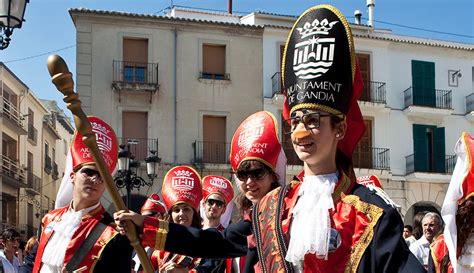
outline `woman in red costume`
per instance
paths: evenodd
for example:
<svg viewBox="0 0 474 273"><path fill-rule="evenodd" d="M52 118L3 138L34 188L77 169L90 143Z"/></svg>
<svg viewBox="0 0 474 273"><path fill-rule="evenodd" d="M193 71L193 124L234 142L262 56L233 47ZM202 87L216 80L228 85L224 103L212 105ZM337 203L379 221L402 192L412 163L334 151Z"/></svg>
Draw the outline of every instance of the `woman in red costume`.
<svg viewBox="0 0 474 273"><path fill-rule="evenodd" d="M201 178L195 170L187 166L176 166L168 171L164 178L162 190L162 196L170 218L170 222L182 225L186 227L192 227L201 229L201 218L198 213L199 209L199 204L202 198ZM182 255L176 254L161 250L155 250L151 257L152 265L160 272L178 273L191 272L197 272L193 269L200 263L200 259Z"/></svg>
<svg viewBox="0 0 474 273"><path fill-rule="evenodd" d="M464 132L456 144L455 149L457 156L457 161L446 195L441 212L445 225L444 233L435 239L431 246L431 252L428 271L430 273L463 273L474 272L474 170L473 166L474 154L474 139Z"/></svg>

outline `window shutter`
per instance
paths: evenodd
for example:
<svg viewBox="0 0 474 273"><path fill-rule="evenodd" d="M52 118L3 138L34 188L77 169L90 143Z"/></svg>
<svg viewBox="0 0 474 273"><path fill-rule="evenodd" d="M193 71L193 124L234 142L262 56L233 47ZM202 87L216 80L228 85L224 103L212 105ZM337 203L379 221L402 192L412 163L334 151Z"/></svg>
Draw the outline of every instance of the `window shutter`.
<svg viewBox="0 0 474 273"><path fill-rule="evenodd" d="M445 136L445 130L444 126L439 128L435 128L434 131L434 155L435 167L435 171L440 173L444 173L446 172L445 161L446 163Z"/></svg>
<svg viewBox="0 0 474 273"><path fill-rule="evenodd" d="M412 88L413 104L423 106L436 107L435 74L435 64L432 62L428 62L412 60Z"/></svg>
<svg viewBox="0 0 474 273"><path fill-rule="evenodd" d="M370 82L370 56L369 54L365 54L357 53L357 58L359 66L360 71L364 85L363 93L362 93L360 98L358 99L365 101L371 101Z"/></svg>
<svg viewBox="0 0 474 273"><path fill-rule="evenodd" d="M428 126L423 125L413 124L413 130L414 152L414 166L416 172L426 172L429 170L428 157L428 144L426 134L426 130Z"/></svg>
<svg viewBox="0 0 474 273"><path fill-rule="evenodd" d="M208 45L204 44L202 50L203 48L203 65L202 70L203 74L208 74L212 77L213 76L219 76L223 77L226 73L225 69L226 45Z"/></svg>

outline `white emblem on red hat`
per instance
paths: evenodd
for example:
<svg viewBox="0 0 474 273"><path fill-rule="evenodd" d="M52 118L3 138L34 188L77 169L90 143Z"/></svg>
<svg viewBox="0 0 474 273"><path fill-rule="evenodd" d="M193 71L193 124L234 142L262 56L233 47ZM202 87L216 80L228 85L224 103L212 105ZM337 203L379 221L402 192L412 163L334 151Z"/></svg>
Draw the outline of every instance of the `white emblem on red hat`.
<svg viewBox="0 0 474 273"><path fill-rule="evenodd" d="M227 189L227 184L224 179L217 177L212 177L210 181L210 184L216 187L224 189Z"/></svg>
<svg viewBox="0 0 474 273"><path fill-rule="evenodd" d="M202 194L201 179L199 175L195 170L188 166L175 166L167 172L164 178L162 189L162 194L163 200L168 210L175 205L179 203L187 203L198 212L199 203L202 198Z"/></svg>
<svg viewBox="0 0 474 273"><path fill-rule="evenodd" d="M172 187L177 190L192 190L194 187L194 180L192 176L193 173L189 171L185 170L177 170L176 172L175 170L175 175L172 179Z"/></svg>

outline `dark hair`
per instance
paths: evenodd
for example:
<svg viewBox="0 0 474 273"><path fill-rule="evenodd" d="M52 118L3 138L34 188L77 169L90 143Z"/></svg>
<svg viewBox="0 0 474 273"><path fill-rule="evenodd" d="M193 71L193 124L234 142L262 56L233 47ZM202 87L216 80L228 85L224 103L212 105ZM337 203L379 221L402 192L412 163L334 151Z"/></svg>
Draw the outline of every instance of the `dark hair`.
<svg viewBox="0 0 474 273"><path fill-rule="evenodd" d="M405 228L412 233L413 231L413 227L410 225L405 225L404 228Z"/></svg>
<svg viewBox="0 0 474 273"><path fill-rule="evenodd" d="M472 196L469 198L459 206L456 216L457 238L457 249L461 250L461 253L470 234L474 232L474 227L472 224L472 220L474 216L474 196ZM441 261L441 273L448 273L448 266L450 262L449 257L449 253L447 253Z"/></svg>
<svg viewBox="0 0 474 273"><path fill-rule="evenodd" d="M268 173L268 174L272 176L272 183L270 189L270 191L280 186L279 182L279 178L278 174L274 172L271 168L259 161L255 160L247 160L242 162L237 170L238 171L245 171L249 170L252 166L252 164L256 164L261 167L265 169ZM240 211L242 213L252 208L253 204L245 195L246 194L240 191L239 192L236 198L236 204Z"/></svg>
<svg viewBox="0 0 474 273"><path fill-rule="evenodd" d="M4 242L8 240L12 240L16 238L19 238L20 236L19 232L12 228L8 228L3 231L2 236Z"/></svg>
<svg viewBox="0 0 474 273"><path fill-rule="evenodd" d="M424 211L416 213L413 219L413 235L417 240L420 239L423 234L422 227L422 220L426 213L428 213L428 211Z"/></svg>

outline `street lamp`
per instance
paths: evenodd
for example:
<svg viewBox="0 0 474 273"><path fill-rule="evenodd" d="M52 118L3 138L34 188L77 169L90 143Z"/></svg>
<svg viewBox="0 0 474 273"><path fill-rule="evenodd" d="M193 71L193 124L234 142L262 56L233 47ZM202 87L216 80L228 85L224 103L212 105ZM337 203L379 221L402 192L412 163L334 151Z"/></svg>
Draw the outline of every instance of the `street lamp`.
<svg viewBox="0 0 474 273"><path fill-rule="evenodd" d="M10 36L12 35L14 28L21 28L26 7L29 0L0 0L0 51L8 47L11 39Z"/></svg>
<svg viewBox="0 0 474 273"><path fill-rule="evenodd" d="M130 208L131 206L131 192L133 188L139 189L143 186L152 186L153 181L156 176L157 165L160 163L161 159L156 154L156 150L151 150L149 156L145 160L147 167L147 174L149 179L147 180L144 179L137 174L136 170L140 165L140 161L134 160L134 156L129 152L129 146L125 147L125 145L120 145L119 147L120 149L118 155L118 173L114 180L115 183L118 188L126 188L127 192L127 207ZM135 171L131 170L135 167Z"/></svg>

